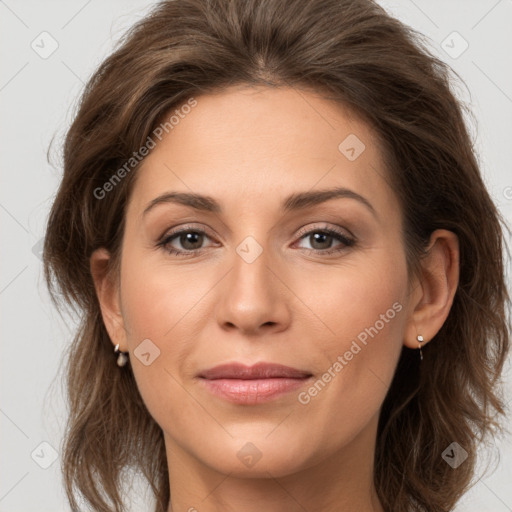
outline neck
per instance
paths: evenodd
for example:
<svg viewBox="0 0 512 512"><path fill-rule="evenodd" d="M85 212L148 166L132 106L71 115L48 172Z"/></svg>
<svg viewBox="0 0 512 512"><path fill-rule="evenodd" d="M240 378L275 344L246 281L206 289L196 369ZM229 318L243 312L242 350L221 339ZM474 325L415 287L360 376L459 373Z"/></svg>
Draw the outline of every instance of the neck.
<svg viewBox="0 0 512 512"><path fill-rule="evenodd" d="M235 467L232 472L222 473L200 461L189 452L184 450L165 434L165 439L169 472L171 500L167 512L229 512L233 511L256 512L263 510L270 512L303 512L308 509L324 512L356 511L363 512L384 512L376 494L373 482L373 464L377 423L377 417L348 444L324 457L307 465L290 474L275 476L278 471L266 470L263 475L251 477L238 475Z"/></svg>

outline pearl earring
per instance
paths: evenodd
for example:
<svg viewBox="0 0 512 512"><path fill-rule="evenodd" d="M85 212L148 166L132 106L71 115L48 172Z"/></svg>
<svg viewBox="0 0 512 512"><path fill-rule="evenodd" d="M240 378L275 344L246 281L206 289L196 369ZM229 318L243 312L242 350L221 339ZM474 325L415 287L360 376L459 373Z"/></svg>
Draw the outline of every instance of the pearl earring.
<svg viewBox="0 0 512 512"><path fill-rule="evenodd" d="M117 361L117 365L121 367L125 366L128 360L128 352L123 352L119 350L119 345L118 343L115 347L114 352L119 354Z"/></svg>
<svg viewBox="0 0 512 512"><path fill-rule="evenodd" d="M420 352L420 360L423 360L423 356L421 348L421 342L423 342L424 341L423 336L419 335L418 334L417 339L418 343Z"/></svg>

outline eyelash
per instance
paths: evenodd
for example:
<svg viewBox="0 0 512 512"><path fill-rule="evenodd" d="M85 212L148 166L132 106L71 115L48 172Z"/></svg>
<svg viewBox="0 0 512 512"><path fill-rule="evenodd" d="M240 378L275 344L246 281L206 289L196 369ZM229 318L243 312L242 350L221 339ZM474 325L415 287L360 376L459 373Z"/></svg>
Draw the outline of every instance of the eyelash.
<svg viewBox="0 0 512 512"><path fill-rule="evenodd" d="M355 245L356 240L337 230L333 228L323 227L325 228L316 228L308 230L301 230L298 234L299 239L302 239L309 235L316 233L326 234L333 237L342 243L341 248L333 248L325 250L313 249L302 249L310 252L328 254L337 253ZM178 250L170 246L170 242L179 236L185 233L193 233L207 236L209 239L208 233L201 229L189 227L184 228L170 233L161 240L157 245L170 254L180 257L185 257L198 252L200 252L204 249L190 250Z"/></svg>

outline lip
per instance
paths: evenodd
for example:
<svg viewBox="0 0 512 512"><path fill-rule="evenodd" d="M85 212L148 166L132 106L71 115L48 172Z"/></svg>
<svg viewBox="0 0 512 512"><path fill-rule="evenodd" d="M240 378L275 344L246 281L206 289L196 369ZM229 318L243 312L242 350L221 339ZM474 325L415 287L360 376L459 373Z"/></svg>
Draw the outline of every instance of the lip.
<svg viewBox="0 0 512 512"><path fill-rule="evenodd" d="M309 372L278 364L261 362L249 367L238 363L231 363L220 365L202 372L197 376L202 385L211 393L229 401L240 404L251 405L267 402L299 388L305 384L313 375Z"/></svg>
<svg viewBox="0 0 512 512"><path fill-rule="evenodd" d="M304 378L312 375L311 373L279 364L261 362L251 366L247 366L240 363L230 363L219 365L199 373L198 377L210 380L221 379L259 379L282 378Z"/></svg>

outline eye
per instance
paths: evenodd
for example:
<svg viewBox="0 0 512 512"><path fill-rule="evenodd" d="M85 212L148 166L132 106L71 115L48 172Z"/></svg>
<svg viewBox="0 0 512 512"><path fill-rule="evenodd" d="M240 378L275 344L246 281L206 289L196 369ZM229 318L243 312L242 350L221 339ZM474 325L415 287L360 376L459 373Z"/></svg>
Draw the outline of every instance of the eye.
<svg viewBox="0 0 512 512"><path fill-rule="evenodd" d="M188 255L201 250L205 238L210 238L205 231L197 228L186 228L169 233L157 244L168 252L168 253L180 256L183 255ZM176 247L176 245L180 245L182 247Z"/></svg>
<svg viewBox="0 0 512 512"><path fill-rule="evenodd" d="M328 254L341 252L348 247L354 246L356 242L354 238L339 230L327 227L313 229L308 230L303 230L299 233L300 241L305 240L309 241L312 246L311 248L301 248L307 251L322 254ZM167 253L178 256L187 256L196 254L204 249L203 244L206 239L211 239L207 232L198 228L187 227L167 233L164 237L157 245L163 248ZM337 240L338 245L332 246Z"/></svg>
<svg viewBox="0 0 512 512"><path fill-rule="evenodd" d="M307 240L311 244L312 248L304 248L305 250L325 254L329 254L343 251L348 247L355 246L355 239L336 229L327 227L324 227L320 229L310 229L312 230L299 232L300 240ZM339 244L333 248L332 244L338 240Z"/></svg>

